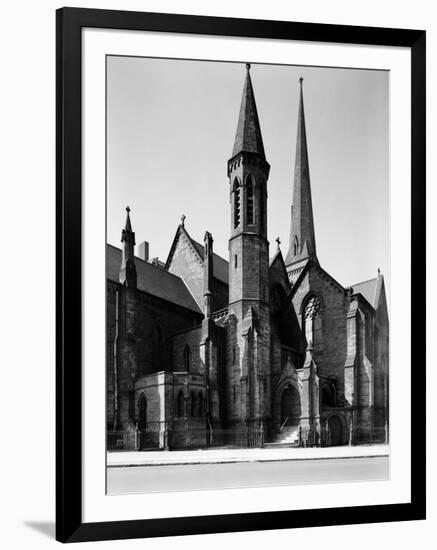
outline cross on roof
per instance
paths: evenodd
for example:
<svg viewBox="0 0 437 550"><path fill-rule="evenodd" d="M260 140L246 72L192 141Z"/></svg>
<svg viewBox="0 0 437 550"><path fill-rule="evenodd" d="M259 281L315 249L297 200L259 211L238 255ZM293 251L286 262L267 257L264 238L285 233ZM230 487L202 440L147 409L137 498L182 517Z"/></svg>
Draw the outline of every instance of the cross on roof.
<svg viewBox="0 0 437 550"><path fill-rule="evenodd" d="M185 221L186 217L184 213L181 217L181 224L183 228L184 226Z"/></svg>

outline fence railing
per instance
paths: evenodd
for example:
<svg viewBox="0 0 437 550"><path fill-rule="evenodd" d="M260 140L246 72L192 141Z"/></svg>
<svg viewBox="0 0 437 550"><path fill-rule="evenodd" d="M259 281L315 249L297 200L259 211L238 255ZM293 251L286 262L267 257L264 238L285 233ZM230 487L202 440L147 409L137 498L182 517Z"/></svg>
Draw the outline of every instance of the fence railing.
<svg viewBox="0 0 437 550"><path fill-rule="evenodd" d="M166 449L199 449L223 447L248 448L264 447L265 435L263 427L223 428L197 428L175 427L170 426L165 423L156 423L157 425L141 429L137 427L124 430L107 430L107 450L112 451Z"/></svg>
<svg viewBox="0 0 437 550"><path fill-rule="evenodd" d="M329 426L322 426L320 429L306 428L299 427L299 446L303 447L324 446L341 446L346 445L375 444L379 443L384 444L388 443L388 427L374 427L372 428L359 426L340 434L334 434L329 428Z"/></svg>

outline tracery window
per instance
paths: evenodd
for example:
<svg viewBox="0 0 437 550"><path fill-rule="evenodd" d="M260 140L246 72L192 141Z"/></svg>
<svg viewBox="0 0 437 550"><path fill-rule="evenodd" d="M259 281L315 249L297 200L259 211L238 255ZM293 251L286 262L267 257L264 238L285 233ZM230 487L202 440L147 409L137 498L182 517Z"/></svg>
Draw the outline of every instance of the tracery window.
<svg viewBox="0 0 437 550"><path fill-rule="evenodd" d="M307 346L311 342L313 346L321 344L322 338L322 303L320 297L315 294L311 294L307 300L303 312L302 327L305 335Z"/></svg>

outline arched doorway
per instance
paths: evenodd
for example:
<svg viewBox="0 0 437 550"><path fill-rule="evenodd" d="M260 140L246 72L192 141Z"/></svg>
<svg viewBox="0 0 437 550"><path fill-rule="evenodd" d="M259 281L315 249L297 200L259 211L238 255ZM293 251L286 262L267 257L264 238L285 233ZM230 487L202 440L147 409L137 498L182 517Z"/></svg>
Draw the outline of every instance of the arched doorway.
<svg viewBox="0 0 437 550"><path fill-rule="evenodd" d="M147 400L142 393L138 405L138 418L139 440L139 449L141 450L147 446Z"/></svg>
<svg viewBox="0 0 437 550"><path fill-rule="evenodd" d="M140 398L139 405L139 420L138 425L139 429L145 429L147 424L147 401L143 393Z"/></svg>
<svg viewBox="0 0 437 550"><path fill-rule="evenodd" d="M337 446L343 444L343 424L339 416L334 415L329 418L328 423L330 439L329 440L331 446Z"/></svg>
<svg viewBox="0 0 437 550"><path fill-rule="evenodd" d="M290 385L284 389L281 398L281 425L293 426L297 426L300 421L301 411L301 407L300 398L298 390L294 387Z"/></svg>

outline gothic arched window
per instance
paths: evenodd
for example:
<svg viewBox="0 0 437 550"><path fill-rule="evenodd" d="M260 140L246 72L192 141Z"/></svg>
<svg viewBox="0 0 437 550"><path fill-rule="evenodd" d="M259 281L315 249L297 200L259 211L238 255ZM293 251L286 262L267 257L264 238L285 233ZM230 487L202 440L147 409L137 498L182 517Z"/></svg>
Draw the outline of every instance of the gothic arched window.
<svg viewBox="0 0 437 550"><path fill-rule="evenodd" d="M302 329L305 336L307 345L311 342L313 345L317 345L321 342L322 316L322 303L320 297L312 292L307 298L304 303L302 322Z"/></svg>
<svg viewBox="0 0 437 550"><path fill-rule="evenodd" d="M264 230L265 222L265 200L263 194L264 193L262 188L260 187L258 192L259 200L259 225L261 230Z"/></svg>
<svg viewBox="0 0 437 550"><path fill-rule="evenodd" d="M202 393L199 393L199 416L201 416L201 417L205 416L205 401L204 397Z"/></svg>
<svg viewBox="0 0 437 550"><path fill-rule="evenodd" d="M182 418L180 417L184 417L184 409L185 401L183 391L179 391L177 401L177 417Z"/></svg>
<svg viewBox="0 0 437 550"><path fill-rule="evenodd" d="M297 236L295 236L293 247L293 253L295 257L298 254L299 250L299 241Z"/></svg>
<svg viewBox="0 0 437 550"><path fill-rule="evenodd" d="M252 176L247 177L246 203L247 201L247 225L254 225L254 184Z"/></svg>
<svg viewBox="0 0 437 550"><path fill-rule="evenodd" d="M190 372L191 368L191 351L189 346L187 344L184 349L184 358L183 356L184 362L184 369L186 372Z"/></svg>
<svg viewBox="0 0 437 550"><path fill-rule="evenodd" d="M234 228L238 227L240 223L240 185L237 179L235 179L233 187L234 199Z"/></svg>
<svg viewBox="0 0 437 550"><path fill-rule="evenodd" d="M197 400L194 392L191 392L191 415L192 417L196 416Z"/></svg>

